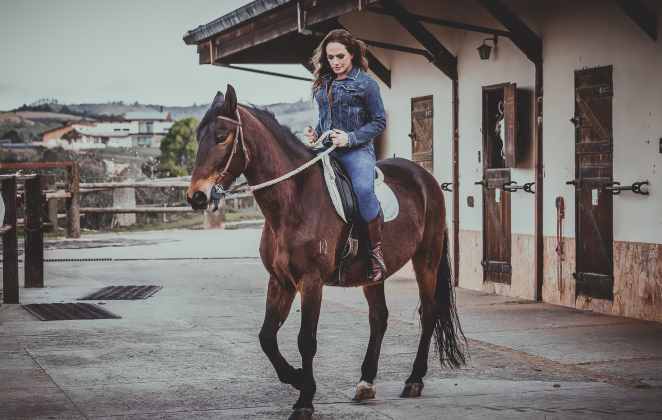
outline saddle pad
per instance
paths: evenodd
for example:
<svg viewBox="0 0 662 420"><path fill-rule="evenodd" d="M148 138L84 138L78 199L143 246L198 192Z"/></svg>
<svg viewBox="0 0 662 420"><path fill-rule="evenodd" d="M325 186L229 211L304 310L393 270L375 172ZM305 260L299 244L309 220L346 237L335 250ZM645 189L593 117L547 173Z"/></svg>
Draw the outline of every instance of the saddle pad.
<svg viewBox="0 0 662 420"><path fill-rule="evenodd" d="M384 222L388 222L396 219L399 213L399 205L397 197L393 191L384 180L384 176L381 170L377 166L376 169L377 176L375 182L375 193L380 204L384 217Z"/></svg>
<svg viewBox="0 0 662 420"><path fill-rule="evenodd" d="M375 193L380 204L384 217L384 222L388 222L394 220L399 215L399 204L396 196L388 185L384 181L384 176L381 170L376 166ZM330 161L330 157L327 155L322 158L323 171L327 189L335 209L337 213L346 224L348 220L345 214L340 193L339 192L335 180L335 175Z"/></svg>

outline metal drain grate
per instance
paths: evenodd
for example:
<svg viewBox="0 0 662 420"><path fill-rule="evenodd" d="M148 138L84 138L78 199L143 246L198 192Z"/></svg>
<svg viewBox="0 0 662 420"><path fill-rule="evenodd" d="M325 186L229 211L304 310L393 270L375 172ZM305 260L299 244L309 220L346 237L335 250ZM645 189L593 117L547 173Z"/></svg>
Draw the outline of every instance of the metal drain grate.
<svg viewBox="0 0 662 420"><path fill-rule="evenodd" d="M159 291L163 286L146 285L148 286L111 286L105 287L95 292L78 299L79 300L132 300L147 299Z"/></svg>
<svg viewBox="0 0 662 420"><path fill-rule="evenodd" d="M106 310L96 305L87 303L55 303L53 304L33 304L23 305L23 308L34 315L42 321L65 320L111 319L120 319L121 317Z"/></svg>

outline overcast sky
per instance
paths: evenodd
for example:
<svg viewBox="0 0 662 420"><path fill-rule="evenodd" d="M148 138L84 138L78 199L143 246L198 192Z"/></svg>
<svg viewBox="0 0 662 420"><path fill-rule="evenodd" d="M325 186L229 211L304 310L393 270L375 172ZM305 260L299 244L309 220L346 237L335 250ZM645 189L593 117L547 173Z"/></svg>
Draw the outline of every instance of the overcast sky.
<svg viewBox="0 0 662 420"><path fill-rule="evenodd" d="M0 110L7 110L44 98L54 98L63 103L119 101L175 105L210 102L216 92L230 83L236 87L240 102L261 104L310 98L310 83L197 64L198 58L195 46L185 45L181 37L187 31L223 15L249 2L240 0L0 0ZM301 66L264 66L260 68L309 77L307 71Z"/></svg>

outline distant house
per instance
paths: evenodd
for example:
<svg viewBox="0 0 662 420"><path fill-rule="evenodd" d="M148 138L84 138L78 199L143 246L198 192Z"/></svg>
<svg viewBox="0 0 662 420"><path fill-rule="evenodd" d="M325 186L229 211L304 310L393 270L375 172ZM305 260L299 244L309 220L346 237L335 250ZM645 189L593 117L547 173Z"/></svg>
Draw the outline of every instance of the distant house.
<svg viewBox="0 0 662 420"><path fill-rule="evenodd" d="M124 119L128 122L132 123L132 126L137 125L137 132L133 133L134 147L149 147L160 148L161 141L172 126L174 122L170 113L166 112L152 111L141 111L139 112L129 112L124 115Z"/></svg>
<svg viewBox="0 0 662 420"><path fill-rule="evenodd" d="M61 146L61 141L72 132L76 130L78 127L89 126L93 126L95 122L85 121L68 121L61 127L54 128L46 131L41 134L41 142L43 146L50 148L58 146Z"/></svg>
<svg viewBox="0 0 662 420"><path fill-rule="evenodd" d="M133 147L133 142L131 136L131 127L129 123L123 122L105 122L103 123L97 123L91 126L78 126L73 130L68 132L62 136L63 143L62 147L76 150L83 149L93 149L111 147L123 147L128 148Z"/></svg>
<svg viewBox="0 0 662 420"><path fill-rule="evenodd" d="M160 148L161 141L174 123L169 113L153 111L154 112L132 112L125 114L123 120L108 122L68 122L64 126L42 133L42 145L46 147L61 147L74 150L105 148L109 147L128 148L138 147L153 148Z"/></svg>

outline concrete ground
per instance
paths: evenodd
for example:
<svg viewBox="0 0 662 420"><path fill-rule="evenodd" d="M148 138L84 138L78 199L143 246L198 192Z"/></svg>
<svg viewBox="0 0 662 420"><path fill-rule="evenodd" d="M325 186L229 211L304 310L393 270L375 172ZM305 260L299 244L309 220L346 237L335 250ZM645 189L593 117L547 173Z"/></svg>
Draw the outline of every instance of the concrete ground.
<svg viewBox="0 0 662 420"><path fill-rule="evenodd" d="M298 393L279 382L256 339L264 312L266 273L256 255L260 232L257 228L229 231L177 231L95 235L76 241L47 243L46 259L106 258L112 261L46 261L46 288L21 290L21 304L70 302L105 285L163 285L163 289L147 300L97 302L123 319L82 321L39 321L18 305L0 305L0 418L251 418L287 418ZM351 402L369 334L366 305L359 289L326 288L318 332L316 419L558 418L662 418L662 324L601 315L459 289L457 293L461 321L470 343L470 365L457 371L442 370L432 358L422 398L408 400L397 397L410 371L418 342L417 287L410 274L402 271L387 282L387 299L390 310L389 328L384 341L375 401L357 404ZM278 337L283 353L295 365L299 364L296 337L298 330L298 302Z"/></svg>

